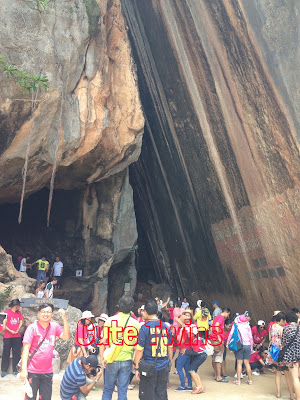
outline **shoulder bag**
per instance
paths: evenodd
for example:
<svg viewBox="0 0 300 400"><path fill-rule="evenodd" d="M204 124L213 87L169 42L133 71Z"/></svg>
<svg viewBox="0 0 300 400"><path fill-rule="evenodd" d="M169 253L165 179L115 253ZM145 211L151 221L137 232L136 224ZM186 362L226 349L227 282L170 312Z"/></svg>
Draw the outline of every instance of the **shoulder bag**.
<svg viewBox="0 0 300 400"><path fill-rule="evenodd" d="M160 335L157 349L156 350L156 355L154 364L151 364L147 362L142 358L139 363L139 367L138 369L141 375L145 376L146 377L151 377L154 373L156 366L158 354L159 351L161 346L162 332L161 330Z"/></svg>
<svg viewBox="0 0 300 400"><path fill-rule="evenodd" d="M46 331L46 333L43 339L38 345L31 355L29 357L27 361L27 365L28 365L41 346L46 338L50 328L50 322ZM21 360L22 360L21 358L16 366L17 372L21 373Z"/></svg>
<svg viewBox="0 0 300 400"><path fill-rule="evenodd" d="M299 330L299 326L298 324L296 331L296 332L293 338L288 345L283 347L279 352L277 360L277 362L281 362L284 361L284 356L287 350L290 348L294 341L297 336Z"/></svg>

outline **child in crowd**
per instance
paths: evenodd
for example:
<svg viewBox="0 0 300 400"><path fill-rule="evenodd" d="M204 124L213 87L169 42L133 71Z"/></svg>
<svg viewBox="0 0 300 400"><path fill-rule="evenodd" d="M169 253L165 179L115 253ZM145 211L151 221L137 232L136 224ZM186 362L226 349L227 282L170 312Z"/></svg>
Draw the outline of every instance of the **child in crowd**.
<svg viewBox="0 0 300 400"><path fill-rule="evenodd" d="M169 307L167 308L169 315L169 324L172 325L173 325L174 317L174 304L172 300L169 303Z"/></svg>
<svg viewBox="0 0 300 400"><path fill-rule="evenodd" d="M223 341L224 345L223 362L221 368L222 374L222 378L227 379L230 377L227 375L226 374L226 363L227 343L229 334L232 327L232 322L230 319L226 319L224 325L224 330Z"/></svg>

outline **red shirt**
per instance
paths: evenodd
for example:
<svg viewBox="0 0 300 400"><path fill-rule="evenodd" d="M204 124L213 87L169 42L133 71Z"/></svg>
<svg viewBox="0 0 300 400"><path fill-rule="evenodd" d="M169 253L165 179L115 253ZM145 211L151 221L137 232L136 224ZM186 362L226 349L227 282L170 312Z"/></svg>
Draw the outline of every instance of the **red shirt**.
<svg viewBox="0 0 300 400"><path fill-rule="evenodd" d="M50 321L50 328L48 332L45 340L31 360L28 365L28 372L42 374L47 374L53 372L52 363L53 353L56 337L59 337L63 331L63 329L58 323ZM35 349L45 336L47 328L45 330L38 321L36 321L27 327L24 336L23 343L31 344L30 351L31 355Z"/></svg>
<svg viewBox="0 0 300 400"><path fill-rule="evenodd" d="M217 332L213 332L213 334L214 335L218 335L222 340L223 342L224 338L224 330L225 318L220 313L219 315L215 317L213 321L212 328L213 331L215 330ZM220 326L216 327L215 326L217 322L219 325Z"/></svg>
<svg viewBox="0 0 300 400"><path fill-rule="evenodd" d="M255 352L251 354L249 362L251 363L258 362L260 360L262 360L262 357L260 356L258 351L256 352Z"/></svg>
<svg viewBox="0 0 300 400"><path fill-rule="evenodd" d="M179 347L179 351L183 349L183 348L189 350L191 349L191 340L185 327L182 327L179 332L177 339L177 340L179 344L178 349Z"/></svg>
<svg viewBox="0 0 300 400"><path fill-rule="evenodd" d="M169 318L173 320L174 318L174 307L170 307L168 308L169 312Z"/></svg>
<svg viewBox="0 0 300 400"><path fill-rule="evenodd" d="M254 326L251 331L252 331L252 334L254 343L259 344L264 340L264 338L268 336L268 331L265 329L264 329L261 331L258 330L257 326Z"/></svg>
<svg viewBox="0 0 300 400"><path fill-rule="evenodd" d="M199 335L194 339L192 343L192 350L193 350L198 353L202 352L206 350L206 348L201 339L201 336Z"/></svg>
<svg viewBox="0 0 300 400"><path fill-rule="evenodd" d="M228 331L224 329L223 340L225 345L227 342L230 331L229 329Z"/></svg>
<svg viewBox="0 0 300 400"><path fill-rule="evenodd" d="M4 312L7 314L7 318L6 327L14 331L15 331L18 329L20 321L23 320L23 317L20 311L16 312L14 312L10 309L9 309ZM6 330L4 334L4 338L15 338L20 337L20 333L12 334Z"/></svg>

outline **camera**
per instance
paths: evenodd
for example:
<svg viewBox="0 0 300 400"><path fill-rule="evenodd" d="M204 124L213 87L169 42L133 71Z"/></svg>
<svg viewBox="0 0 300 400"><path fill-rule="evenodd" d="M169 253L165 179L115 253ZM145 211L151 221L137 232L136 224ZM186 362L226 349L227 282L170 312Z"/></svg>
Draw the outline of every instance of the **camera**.
<svg viewBox="0 0 300 400"><path fill-rule="evenodd" d="M3 324L3 321L6 319L7 315L6 313L0 313L0 324Z"/></svg>
<svg viewBox="0 0 300 400"><path fill-rule="evenodd" d="M101 371L101 366L97 366L97 367L91 370L90 375L95 376Z"/></svg>

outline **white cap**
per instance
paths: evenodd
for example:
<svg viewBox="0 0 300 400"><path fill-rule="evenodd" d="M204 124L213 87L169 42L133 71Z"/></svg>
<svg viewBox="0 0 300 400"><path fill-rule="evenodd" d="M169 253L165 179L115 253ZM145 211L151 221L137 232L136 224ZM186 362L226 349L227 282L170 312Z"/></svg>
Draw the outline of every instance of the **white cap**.
<svg viewBox="0 0 300 400"><path fill-rule="evenodd" d="M96 317L96 320L101 320L105 322L106 322L108 318L109 318L107 314L103 313L98 317Z"/></svg>
<svg viewBox="0 0 300 400"><path fill-rule="evenodd" d="M265 321L261 320L259 320L257 324L258 326L265 325Z"/></svg>
<svg viewBox="0 0 300 400"><path fill-rule="evenodd" d="M94 315L90 312L92 311L85 311L82 313L82 317L80 318L84 319L84 318L86 319L94 317Z"/></svg>
<svg viewBox="0 0 300 400"><path fill-rule="evenodd" d="M139 310L144 310L145 309L145 305L142 305L142 306L137 309Z"/></svg>

